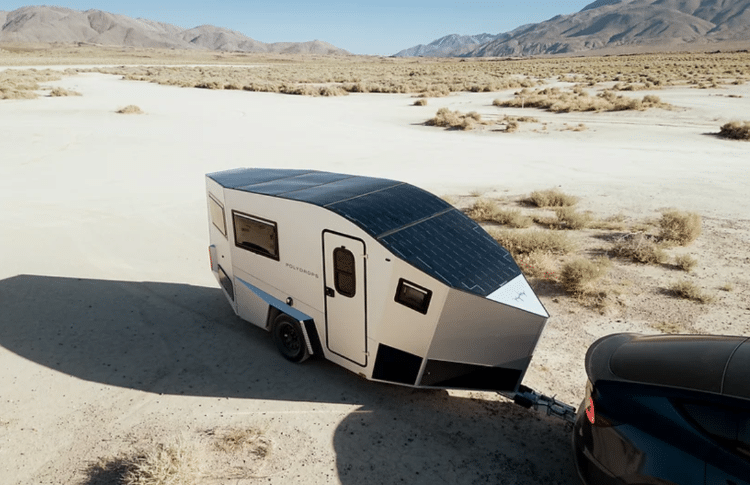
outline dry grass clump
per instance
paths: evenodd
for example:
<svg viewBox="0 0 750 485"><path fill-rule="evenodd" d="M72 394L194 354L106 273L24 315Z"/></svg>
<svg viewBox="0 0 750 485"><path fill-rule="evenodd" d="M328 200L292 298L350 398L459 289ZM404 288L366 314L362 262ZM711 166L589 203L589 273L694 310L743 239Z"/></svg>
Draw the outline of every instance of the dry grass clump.
<svg viewBox="0 0 750 485"><path fill-rule="evenodd" d="M82 96L79 92L58 87L51 90L49 96L52 97L79 96Z"/></svg>
<svg viewBox="0 0 750 485"><path fill-rule="evenodd" d="M562 207L575 205L579 201L577 197L566 194L556 189L547 189L549 190L535 191L530 194L531 195L522 201L526 203L538 207Z"/></svg>
<svg viewBox="0 0 750 485"><path fill-rule="evenodd" d="M714 297L703 292L692 282L684 279L683 281L675 282L670 285L668 289L675 296L680 298L692 300L704 304L714 302Z"/></svg>
<svg viewBox="0 0 750 485"><path fill-rule="evenodd" d="M570 252L576 248L575 244L565 233L533 229L522 231L516 231L504 229L489 228L488 232L500 245L504 247L516 258L522 255L527 255L536 252L541 252L550 254L565 254Z"/></svg>
<svg viewBox="0 0 750 485"><path fill-rule="evenodd" d="M624 222L626 217L622 214L616 214L618 215L611 216L601 220L597 219L592 219L589 223L588 227L592 229L615 231L620 231L624 230L626 226Z"/></svg>
<svg viewBox="0 0 750 485"><path fill-rule="evenodd" d="M598 258L594 261L580 257L575 259L566 263L563 267L560 274L560 283L563 288L570 293L578 295L591 292L595 289L593 285L595 281L606 275L611 263L607 258Z"/></svg>
<svg viewBox="0 0 750 485"><path fill-rule="evenodd" d="M135 105L129 105L125 107L117 110L116 113L121 114L142 114L143 112L140 107L139 107Z"/></svg>
<svg viewBox="0 0 750 485"><path fill-rule="evenodd" d="M559 207L555 211L558 221L558 227L562 229L580 230L588 227L592 219L591 214L576 212L573 207Z"/></svg>
<svg viewBox="0 0 750 485"><path fill-rule="evenodd" d="M511 209L507 210L499 209L492 214L492 221L515 228L526 228L532 225L533 221L529 216L525 215L518 209Z"/></svg>
<svg viewBox="0 0 750 485"><path fill-rule="evenodd" d="M543 251L533 251L529 253L520 255L516 258L516 262L526 276L532 278L536 278L545 280L556 281L558 276L557 262L550 253Z"/></svg>
<svg viewBox="0 0 750 485"><path fill-rule="evenodd" d="M123 458L122 464L124 471L120 483L124 485L190 485L197 484L200 476L200 465L194 449L179 440L169 444L157 443L139 450L131 456Z"/></svg>
<svg viewBox="0 0 750 485"><path fill-rule="evenodd" d="M427 104L427 98L420 98L416 100L415 100L413 104L415 106L426 106Z"/></svg>
<svg viewBox="0 0 750 485"><path fill-rule="evenodd" d="M214 446L217 450L227 453L247 452L259 458L265 458L270 452L270 443L265 439L263 431L255 428L234 428L220 431L215 430L208 433L215 437Z"/></svg>
<svg viewBox="0 0 750 485"><path fill-rule="evenodd" d="M750 121L733 121L723 125L720 130L718 136L725 138L737 140L750 140Z"/></svg>
<svg viewBox="0 0 750 485"><path fill-rule="evenodd" d="M561 131L573 131L578 132L585 131L589 128L583 123L579 123L578 125L574 125L572 126L565 123L563 129L562 127Z"/></svg>
<svg viewBox="0 0 750 485"><path fill-rule="evenodd" d="M477 222L482 222L492 220L492 216L498 209L496 202L490 199L480 198L468 209L466 213L469 217Z"/></svg>
<svg viewBox="0 0 750 485"><path fill-rule="evenodd" d="M614 256L626 259L643 264L662 264L667 261L668 256L661 246L656 243L653 238L641 233L642 234L629 234L621 237L616 240L611 251Z"/></svg>
<svg viewBox="0 0 750 485"><path fill-rule="evenodd" d="M659 222L660 230L659 237L663 240L684 246L695 240L701 233L701 218L698 214L690 212L683 212L672 210L663 213Z"/></svg>
<svg viewBox="0 0 750 485"><path fill-rule="evenodd" d="M496 202L490 199L480 198L466 211L467 215L474 220L478 222L492 222L516 228L525 228L530 226L533 222L531 218L521 213L521 211L512 209L508 210L499 208Z"/></svg>
<svg viewBox="0 0 750 485"><path fill-rule="evenodd" d="M674 262L675 266L676 266L682 270L688 272L692 271L699 261L693 257L689 255L679 255L675 257Z"/></svg>
<svg viewBox="0 0 750 485"><path fill-rule="evenodd" d="M458 111L452 111L447 108L441 108L437 111L436 116L427 121L425 124L429 126L433 126L444 127L448 129L473 130L476 124L486 124L477 112L470 112L465 114Z"/></svg>
<svg viewBox="0 0 750 485"><path fill-rule="evenodd" d="M668 108L672 106L662 102L658 97L651 95L644 96L642 100L618 95L613 91L607 89L593 97L583 90L567 91L554 87L549 88L530 90L525 88L515 94L515 98L503 101L499 100L492 101L494 106L520 108L531 107L543 109L557 113L596 111L644 110L650 108Z"/></svg>
<svg viewBox="0 0 750 485"><path fill-rule="evenodd" d="M512 133L517 131L521 123L529 122L530 123L537 123L540 121L538 119L533 117L527 116L516 117L516 116L505 115L502 119L495 123L501 124L505 124L505 128L504 132Z"/></svg>
<svg viewBox="0 0 750 485"><path fill-rule="evenodd" d="M47 70L26 69L24 70L8 69L4 71L0 71L0 99L35 99L38 95L34 92L43 88L38 83L60 80L62 78L61 73L47 69Z"/></svg>

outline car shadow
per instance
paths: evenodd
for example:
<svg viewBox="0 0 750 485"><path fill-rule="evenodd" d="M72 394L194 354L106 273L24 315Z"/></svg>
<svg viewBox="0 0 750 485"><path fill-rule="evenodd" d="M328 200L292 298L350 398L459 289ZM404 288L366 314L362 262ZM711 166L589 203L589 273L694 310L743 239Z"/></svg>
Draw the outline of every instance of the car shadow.
<svg viewBox="0 0 750 485"><path fill-rule="evenodd" d="M360 406L358 410L347 415L336 428L333 440L340 483L488 483L576 483L570 449L570 433L562 422L534 414L507 401L452 396L446 391L405 388L366 381L323 359L312 359L299 366L281 358L267 332L236 317L220 289L169 283L114 281L44 276L22 275L0 281L0 346L24 358L68 375L93 382L162 394L336 403Z"/></svg>

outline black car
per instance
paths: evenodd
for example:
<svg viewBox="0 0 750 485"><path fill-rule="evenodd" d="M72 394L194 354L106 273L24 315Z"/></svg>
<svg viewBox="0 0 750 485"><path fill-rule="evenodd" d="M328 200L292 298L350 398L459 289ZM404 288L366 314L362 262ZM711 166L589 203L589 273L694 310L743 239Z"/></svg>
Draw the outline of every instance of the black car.
<svg viewBox="0 0 750 485"><path fill-rule="evenodd" d="M750 338L724 336L615 334L598 339L587 351L585 363L588 379L586 395L578 411L572 437L576 466L583 482L588 485L658 484L663 485L750 485Z"/></svg>

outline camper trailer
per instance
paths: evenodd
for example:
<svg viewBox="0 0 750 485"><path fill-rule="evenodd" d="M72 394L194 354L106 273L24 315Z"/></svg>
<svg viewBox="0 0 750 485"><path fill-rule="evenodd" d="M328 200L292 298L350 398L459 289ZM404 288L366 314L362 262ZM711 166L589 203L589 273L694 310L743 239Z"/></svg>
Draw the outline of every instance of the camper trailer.
<svg viewBox="0 0 750 485"><path fill-rule="evenodd" d="M408 386L489 390L516 396L527 389L520 385L548 315L510 254L471 219L440 198L410 184L392 180L308 170L243 168L207 174L206 181L209 220L211 268L231 306L239 317L270 332L280 353L289 361L300 362L312 355L323 357L367 379Z"/></svg>

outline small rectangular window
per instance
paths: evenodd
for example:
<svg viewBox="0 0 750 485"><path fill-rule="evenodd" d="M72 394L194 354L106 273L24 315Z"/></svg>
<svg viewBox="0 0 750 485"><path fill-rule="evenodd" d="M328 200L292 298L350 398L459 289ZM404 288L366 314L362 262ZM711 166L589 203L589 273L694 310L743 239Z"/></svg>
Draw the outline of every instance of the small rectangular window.
<svg viewBox="0 0 750 485"><path fill-rule="evenodd" d="M405 280L402 277L399 281L395 297L395 301L423 314L427 313L429 305L431 299L432 291L420 286Z"/></svg>
<svg viewBox="0 0 750 485"><path fill-rule="evenodd" d="M226 229L225 214L223 205L216 200L212 194L209 194L209 206L211 222L226 238L227 234Z"/></svg>
<svg viewBox="0 0 750 485"><path fill-rule="evenodd" d="M352 252L342 247L334 249L333 253L334 261L334 285L337 291L342 295L349 298L353 297L356 293L355 264L355 259Z"/></svg>
<svg viewBox="0 0 750 485"><path fill-rule="evenodd" d="M220 283L232 300L234 300L233 285L231 280L225 272L221 266L218 266L219 280Z"/></svg>
<svg viewBox="0 0 750 485"><path fill-rule="evenodd" d="M235 238L235 242L236 246L278 261L279 257L277 230L277 226L275 222L248 215L238 213L233 211L233 215Z"/></svg>

